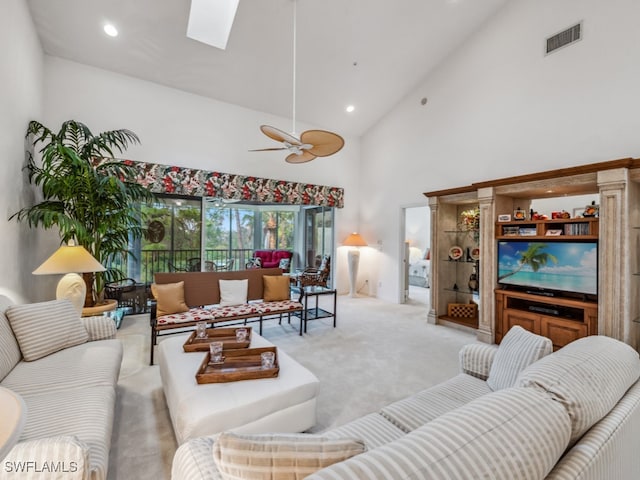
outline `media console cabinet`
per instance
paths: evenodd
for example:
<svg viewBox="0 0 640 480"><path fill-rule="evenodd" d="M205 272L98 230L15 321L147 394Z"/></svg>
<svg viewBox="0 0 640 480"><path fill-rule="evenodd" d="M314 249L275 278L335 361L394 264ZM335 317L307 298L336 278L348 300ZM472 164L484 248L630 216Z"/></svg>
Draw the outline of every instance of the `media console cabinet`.
<svg viewBox="0 0 640 480"><path fill-rule="evenodd" d="M572 341L585 336L598 334L598 306L596 302L583 301L571 298L533 294L515 290L495 289L496 299L495 340L499 344L504 335L512 326L517 325L539 335L545 336L551 339L555 350L559 349Z"/></svg>

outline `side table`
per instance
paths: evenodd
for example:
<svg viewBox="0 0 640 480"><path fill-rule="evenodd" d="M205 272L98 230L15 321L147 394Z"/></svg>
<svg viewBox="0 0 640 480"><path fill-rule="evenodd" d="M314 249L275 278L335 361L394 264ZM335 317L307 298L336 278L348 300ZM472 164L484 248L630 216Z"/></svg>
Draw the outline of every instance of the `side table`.
<svg viewBox="0 0 640 480"><path fill-rule="evenodd" d="M323 318L329 318L333 317L333 327L336 328L337 317L336 313L337 301L337 290L320 286L307 286L305 287L292 287L292 290L299 291L300 295L299 301L304 305L303 311L292 313L300 318L300 335L307 332L307 321ZM323 295L333 295L333 311L324 310L318 306L318 298ZM308 308L309 297L315 297L315 306Z"/></svg>

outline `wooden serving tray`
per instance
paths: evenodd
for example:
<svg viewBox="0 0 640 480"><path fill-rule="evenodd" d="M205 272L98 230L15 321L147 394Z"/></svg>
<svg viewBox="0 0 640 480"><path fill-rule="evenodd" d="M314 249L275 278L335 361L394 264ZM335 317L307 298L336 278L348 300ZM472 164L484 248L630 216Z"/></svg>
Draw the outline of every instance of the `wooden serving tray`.
<svg viewBox="0 0 640 480"><path fill-rule="evenodd" d="M184 351L186 352L209 351L209 344L215 341L219 341L223 342L223 350L240 349L246 348L250 345L252 332L251 327L237 327L240 328L246 328L247 332L247 339L243 342L236 342L235 332L237 328L213 328L207 329L207 338L202 339L196 338L196 330L192 333L183 346Z"/></svg>
<svg viewBox="0 0 640 480"><path fill-rule="evenodd" d="M224 350L224 363L220 364L210 364L210 354L207 353L195 376L198 384L231 382L250 379L271 378L277 377L279 372L279 365L276 345L267 347L232 350ZM261 358L260 353L270 351L275 352L274 367L269 369L261 369Z"/></svg>

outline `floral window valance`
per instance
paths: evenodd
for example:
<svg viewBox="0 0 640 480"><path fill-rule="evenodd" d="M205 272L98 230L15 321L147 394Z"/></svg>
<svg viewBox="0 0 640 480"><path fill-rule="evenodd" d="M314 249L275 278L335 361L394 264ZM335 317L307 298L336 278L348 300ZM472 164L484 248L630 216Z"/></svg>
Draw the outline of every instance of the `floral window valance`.
<svg viewBox="0 0 640 480"><path fill-rule="evenodd" d="M194 196L202 197L207 196L225 199L301 205L310 205L343 208L344 204L344 192L342 188L232 174L172 166L129 160L122 160L127 164L135 166L140 172L136 180L155 193Z"/></svg>

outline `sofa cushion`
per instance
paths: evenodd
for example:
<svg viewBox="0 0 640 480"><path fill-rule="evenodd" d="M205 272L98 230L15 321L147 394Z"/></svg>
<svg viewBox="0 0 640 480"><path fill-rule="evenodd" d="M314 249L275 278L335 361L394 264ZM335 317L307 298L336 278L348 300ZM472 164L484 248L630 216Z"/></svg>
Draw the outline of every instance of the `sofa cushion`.
<svg viewBox="0 0 640 480"><path fill-rule="evenodd" d="M18 363L22 357L18 343L10 326L9 321L5 314L6 308L13 304L9 298L0 295L0 382Z"/></svg>
<svg viewBox="0 0 640 480"><path fill-rule="evenodd" d="M630 387L640 376L640 360L637 352L627 344L605 336L589 336L574 341L524 370L518 377L517 385L540 389L565 408L571 418L572 426L571 443L575 442L579 438L610 411Z"/></svg>
<svg viewBox="0 0 640 480"><path fill-rule="evenodd" d="M213 316L217 319L222 319L236 317L240 317L257 315L259 312L258 303L245 303L247 304L234 305L226 306L214 307L209 310Z"/></svg>
<svg viewBox="0 0 640 480"><path fill-rule="evenodd" d="M65 299L30 304L14 305L8 307L6 313L16 337L25 361L33 361L63 349L76 345L87 342L89 338L87 331L81 322L79 314L70 301Z"/></svg>
<svg viewBox="0 0 640 480"><path fill-rule="evenodd" d="M258 479L269 480L301 480L316 471L364 452L366 448L361 440L350 438L331 439L323 436L304 434L275 434L243 435L226 432L220 434L213 445L213 455L218 468L226 480Z"/></svg>
<svg viewBox="0 0 640 480"><path fill-rule="evenodd" d="M303 308L302 304L298 302L291 300L282 300L284 301L260 302L256 304L256 305L260 314L263 315L272 314L283 313L300 310Z"/></svg>
<svg viewBox="0 0 640 480"><path fill-rule="evenodd" d="M453 378L386 406L381 409L380 413L391 422L404 431L409 432L416 429L446 413L491 392L491 390L485 381L466 374L459 374Z"/></svg>
<svg viewBox="0 0 640 480"><path fill-rule="evenodd" d="M5 378L0 384L24 396L98 386L114 386L117 382L123 354L122 341L115 339L90 342L67 348L51 354L35 362L20 362Z"/></svg>
<svg viewBox="0 0 640 480"><path fill-rule="evenodd" d="M280 275L263 275L263 299L265 302L289 300L290 298L290 279L288 276Z"/></svg>
<svg viewBox="0 0 640 480"><path fill-rule="evenodd" d="M80 390L74 389L67 391L50 392L42 395L31 395L23 396L27 409L26 423L20 441L56 436L74 436L89 448L89 457L92 474L90 478L95 479L105 479L108 467L108 463L111 435L113 425L116 395L114 387L98 386Z"/></svg>
<svg viewBox="0 0 640 480"><path fill-rule="evenodd" d="M518 375L525 368L553 351L553 345L549 338L534 334L516 325L509 330L502 340L495 355L487 380L489 387L494 391L514 386Z"/></svg>
<svg viewBox="0 0 640 480"><path fill-rule="evenodd" d="M185 301L184 290L184 281L174 283L158 284L155 283L151 285L151 291L157 303L157 317L178 313L187 312L189 309Z"/></svg>
<svg viewBox="0 0 640 480"><path fill-rule="evenodd" d="M3 467L0 473L0 479L4 480L17 479L55 479L74 480L85 480L89 477L85 474L90 471L90 452L89 447L74 436L55 436L19 442L7 455L3 462ZM54 467L50 473L45 469L45 465ZM59 469L56 474L55 468Z"/></svg>
<svg viewBox="0 0 640 480"><path fill-rule="evenodd" d="M222 476L218 470L212 456L212 448L213 444L217 438L218 434L210 435L193 438L179 446L174 455L171 468L171 480L195 480L199 479L214 480L223 480Z"/></svg>
<svg viewBox="0 0 640 480"><path fill-rule="evenodd" d="M562 405L550 400L543 392L522 388L509 388L483 396L464 406L445 414L393 443L364 453L310 475L307 480L315 480L406 479L481 479L504 480L536 480L544 478L562 456L570 437L570 420Z"/></svg>
<svg viewBox="0 0 640 480"><path fill-rule="evenodd" d="M368 451L404 437L406 433L384 417L378 413L371 413L346 424L323 433L325 437L334 439L343 438L357 438L363 440Z"/></svg>
<svg viewBox="0 0 640 480"><path fill-rule="evenodd" d="M247 303L248 279L236 280L227 280L219 279L220 299L219 306L232 306L245 304Z"/></svg>
<svg viewBox="0 0 640 480"><path fill-rule="evenodd" d="M163 326L193 323L200 321L207 321L215 319L215 308L193 308L184 312L166 315L157 317L156 322L158 326Z"/></svg>

